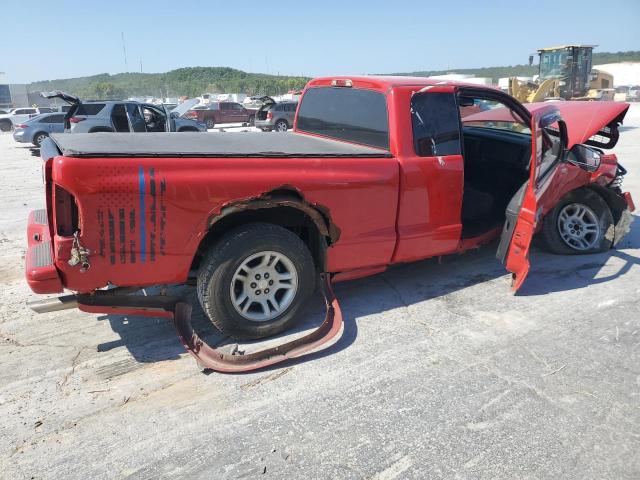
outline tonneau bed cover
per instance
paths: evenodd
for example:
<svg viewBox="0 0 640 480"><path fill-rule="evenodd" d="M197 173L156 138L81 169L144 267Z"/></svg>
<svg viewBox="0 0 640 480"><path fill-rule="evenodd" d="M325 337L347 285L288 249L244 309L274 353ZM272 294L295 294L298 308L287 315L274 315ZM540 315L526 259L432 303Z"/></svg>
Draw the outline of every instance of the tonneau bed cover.
<svg viewBox="0 0 640 480"><path fill-rule="evenodd" d="M295 133L278 134L258 132L227 132L211 133L191 132L169 133L108 133L71 134L53 134L51 137L63 155L70 157L249 157L391 157L390 153L386 150Z"/></svg>

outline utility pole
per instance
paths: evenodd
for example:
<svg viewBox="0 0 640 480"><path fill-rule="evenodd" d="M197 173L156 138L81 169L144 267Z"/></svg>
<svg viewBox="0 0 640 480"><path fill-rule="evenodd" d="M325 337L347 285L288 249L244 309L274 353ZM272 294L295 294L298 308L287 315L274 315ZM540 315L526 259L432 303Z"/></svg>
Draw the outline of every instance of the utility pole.
<svg viewBox="0 0 640 480"><path fill-rule="evenodd" d="M124 32L121 32L122 44L124 61L125 67L127 66L127 62L126 51L125 43Z"/></svg>
<svg viewBox="0 0 640 480"><path fill-rule="evenodd" d="M142 60L140 60L140 73L143 73L142 62Z"/></svg>

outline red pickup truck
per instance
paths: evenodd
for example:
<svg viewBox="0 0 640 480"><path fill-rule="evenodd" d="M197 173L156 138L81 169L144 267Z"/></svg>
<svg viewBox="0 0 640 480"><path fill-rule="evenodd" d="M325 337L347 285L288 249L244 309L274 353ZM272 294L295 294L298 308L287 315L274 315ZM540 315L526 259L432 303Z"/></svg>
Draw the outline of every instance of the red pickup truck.
<svg viewBox="0 0 640 480"><path fill-rule="evenodd" d="M40 311L76 305L84 311L184 316L163 292L165 285L195 283L201 306L219 330L239 338L259 338L283 331L297 322L321 274L325 284L375 274L394 264L461 252L499 238L498 257L513 274L513 288L518 290L527 276L529 247L535 233L547 250L561 255L597 252L612 248L628 230L634 203L620 188L624 170L614 155L602 151L614 147L629 104L609 102L564 102L522 105L510 96L492 88L406 77L317 78L308 84L301 99L293 134L269 137L260 133L55 135L42 146L47 209L32 212L28 224L27 281L35 293L78 292L55 305L40 306ZM304 344L316 346L337 332L338 305L328 292L328 323ZM176 325L184 343L196 357L208 348L184 323ZM270 351L270 364L308 348L299 343ZM207 362L222 370L234 361L210 349ZM135 289L161 285L159 296L129 295Z"/></svg>
<svg viewBox="0 0 640 480"><path fill-rule="evenodd" d="M233 123L245 123L253 126L257 109L249 109L238 103L234 102L213 102L206 107L197 107L185 113L184 117L192 119L205 124L210 129L215 127L215 125Z"/></svg>

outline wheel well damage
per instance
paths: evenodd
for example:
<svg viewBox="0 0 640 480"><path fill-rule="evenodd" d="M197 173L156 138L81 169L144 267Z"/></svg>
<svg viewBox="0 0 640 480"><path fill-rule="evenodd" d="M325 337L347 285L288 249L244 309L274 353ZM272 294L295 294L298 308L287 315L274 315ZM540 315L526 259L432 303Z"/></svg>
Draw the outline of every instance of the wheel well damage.
<svg viewBox="0 0 640 480"><path fill-rule="evenodd" d="M323 272L326 264L326 248L339 240L341 230L332 222L329 209L325 206L309 202L299 190L289 185L283 185L259 195L227 203L222 206L219 211L210 217L208 221L208 230L199 247L193 267L196 268L200 256L214 244L228 231L241 225L258 222L271 223L282 226L293 232L303 240L310 250L317 268Z"/></svg>

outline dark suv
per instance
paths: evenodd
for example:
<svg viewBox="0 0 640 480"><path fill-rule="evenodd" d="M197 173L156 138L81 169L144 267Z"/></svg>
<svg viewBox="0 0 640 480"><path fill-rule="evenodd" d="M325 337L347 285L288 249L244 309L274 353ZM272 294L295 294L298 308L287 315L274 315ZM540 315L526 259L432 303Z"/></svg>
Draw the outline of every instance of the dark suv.
<svg viewBox="0 0 640 480"><path fill-rule="evenodd" d="M297 106L297 102L293 101L287 101L277 102L269 97L263 98L264 104L257 112L255 119L255 126L263 131L272 131L285 132L293 127Z"/></svg>

